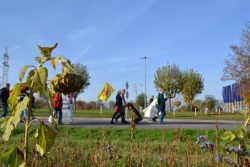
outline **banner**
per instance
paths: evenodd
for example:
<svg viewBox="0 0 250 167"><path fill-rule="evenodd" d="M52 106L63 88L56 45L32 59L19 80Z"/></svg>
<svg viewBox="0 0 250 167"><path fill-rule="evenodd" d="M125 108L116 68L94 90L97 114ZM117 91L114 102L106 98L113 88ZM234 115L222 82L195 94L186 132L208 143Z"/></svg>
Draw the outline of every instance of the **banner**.
<svg viewBox="0 0 250 167"><path fill-rule="evenodd" d="M156 100L158 99L155 98L151 104L146 108L143 110L141 111L145 113L144 116L144 117L148 117L152 118L158 115L158 108L157 107ZM160 115L162 113L160 112L159 112Z"/></svg>
<svg viewBox="0 0 250 167"><path fill-rule="evenodd" d="M106 83L101 91L98 96L98 98L104 101L105 103L107 101L114 91L114 89L107 83Z"/></svg>
<svg viewBox="0 0 250 167"><path fill-rule="evenodd" d="M73 94L69 94L71 95L62 95L62 104L63 102L62 109L62 122L63 124L72 123L73 121L73 96L74 98Z"/></svg>

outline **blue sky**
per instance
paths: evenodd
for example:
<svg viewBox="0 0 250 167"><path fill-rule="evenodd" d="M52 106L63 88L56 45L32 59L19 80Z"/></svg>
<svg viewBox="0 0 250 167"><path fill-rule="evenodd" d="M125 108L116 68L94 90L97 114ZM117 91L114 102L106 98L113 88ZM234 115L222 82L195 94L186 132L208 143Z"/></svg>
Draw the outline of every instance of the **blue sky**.
<svg viewBox="0 0 250 167"><path fill-rule="evenodd" d="M231 44L239 44L239 38L247 20L250 20L250 0L212 0L206 1L194 0L190 1L180 0L173 1L163 0L110 0L54 1L25 1L1 1L0 19L1 23L0 30L0 54L5 53L5 47L8 47L10 69L9 74L9 81L12 87L17 81L20 69L26 65L37 65L33 58L41 55L37 45L44 46L52 46L59 40L58 47L53 51L52 56L58 56L62 55L70 59L72 63L83 63L89 70L91 84L79 98L86 101L97 100L97 96L107 81L115 90L125 88L125 83L128 79L130 100L135 100L134 86L136 82L139 88L138 93L144 92L145 80L145 61L139 57L151 57L147 61L147 95L157 95L154 83L154 74L157 68L164 66L169 62L171 64L175 62L181 69L192 69L202 74L205 79L205 90L196 98L204 99L205 95L213 95L218 99L222 99L222 87L230 84L233 82L224 82L220 80L223 73L224 59L229 56ZM60 71L61 67L55 72L48 62L45 66L49 69L49 79L53 78ZM115 100L115 92L110 99ZM1 63L0 68L0 76L3 68Z"/></svg>

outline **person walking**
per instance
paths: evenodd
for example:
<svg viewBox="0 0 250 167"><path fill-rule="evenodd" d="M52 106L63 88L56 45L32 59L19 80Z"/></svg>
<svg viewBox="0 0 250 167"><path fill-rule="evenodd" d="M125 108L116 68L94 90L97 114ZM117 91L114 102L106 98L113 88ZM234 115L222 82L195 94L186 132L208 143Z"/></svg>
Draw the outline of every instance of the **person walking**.
<svg viewBox="0 0 250 167"><path fill-rule="evenodd" d="M163 118L164 118L166 114L165 107L165 103L168 99L169 98L164 98L163 91L160 91L159 96L159 101L158 99L159 106L159 110L161 113L160 120L160 124L165 124L163 122Z"/></svg>
<svg viewBox="0 0 250 167"><path fill-rule="evenodd" d="M20 97L19 102L23 101L23 100L25 96L29 97L29 93L26 91L30 89L29 88L27 88L23 90L22 89ZM22 120L23 115L26 121L27 117L27 108L23 110L22 111L20 114L20 118L21 116L20 122L24 122Z"/></svg>
<svg viewBox="0 0 250 167"><path fill-rule="evenodd" d="M126 121L125 120L125 109L127 106L125 99L124 95L125 97L125 89L122 89L121 93L122 103L122 108L123 112L121 113L115 118L117 124L119 118L122 117L122 122L120 123L130 123Z"/></svg>
<svg viewBox="0 0 250 167"><path fill-rule="evenodd" d="M56 122L60 125L64 125L62 123L62 96L59 94L55 93L54 96L53 108L54 106L55 108L55 113L57 114L59 111L58 122Z"/></svg>
<svg viewBox="0 0 250 167"><path fill-rule="evenodd" d="M9 83L6 83L4 87L5 88L0 89L0 105L3 111L3 112L0 117L1 120L2 117L6 117L6 116L8 112L7 110L8 106L7 101L9 97L9 93L10 85Z"/></svg>
<svg viewBox="0 0 250 167"><path fill-rule="evenodd" d="M151 97L149 101L149 105L153 102L154 98L154 96L152 94ZM148 122L152 122L151 119L151 117L148 117ZM153 121L155 121L154 119Z"/></svg>
<svg viewBox="0 0 250 167"><path fill-rule="evenodd" d="M113 124L115 124L113 121L118 113L123 113L122 104L121 90L118 90L117 92L116 101L115 108L115 112L112 117L112 119L110 123ZM124 120L123 124L124 122L124 124L129 122L125 121L124 116L124 114L120 115L122 116L122 120Z"/></svg>

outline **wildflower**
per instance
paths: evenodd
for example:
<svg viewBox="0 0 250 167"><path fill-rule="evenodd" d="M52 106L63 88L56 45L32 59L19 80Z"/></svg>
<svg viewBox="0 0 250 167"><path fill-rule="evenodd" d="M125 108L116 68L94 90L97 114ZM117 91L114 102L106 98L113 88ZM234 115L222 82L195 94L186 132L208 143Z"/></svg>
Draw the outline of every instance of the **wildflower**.
<svg viewBox="0 0 250 167"><path fill-rule="evenodd" d="M215 161L220 162L222 162L222 157L224 156L221 155L217 157L216 156Z"/></svg>
<svg viewBox="0 0 250 167"><path fill-rule="evenodd" d="M206 145L201 145L199 146L203 149L207 148Z"/></svg>
<svg viewBox="0 0 250 167"><path fill-rule="evenodd" d="M199 146L203 149L208 148L210 149L213 149L214 143L210 143L209 141L205 142L204 141L203 145Z"/></svg>
<svg viewBox="0 0 250 167"><path fill-rule="evenodd" d="M245 153L245 156L249 155L248 154L247 150Z"/></svg>
<svg viewBox="0 0 250 167"><path fill-rule="evenodd" d="M164 160L161 158L160 157L159 162L162 162Z"/></svg>
<svg viewBox="0 0 250 167"><path fill-rule="evenodd" d="M231 147L230 146L229 151L232 151L238 153L243 153L243 151L241 149L233 147ZM248 152L247 153L248 155Z"/></svg>
<svg viewBox="0 0 250 167"><path fill-rule="evenodd" d="M197 142L197 144L200 143L200 139L206 140L204 139L206 139L206 135L202 135L198 137L197 138L196 144Z"/></svg>
<svg viewBox="0 0 250 167"><path fill-rule="evenodd" d="M226 163L231 164L234 162L232 161L230 161L228 156L225 157Z"/></svg>

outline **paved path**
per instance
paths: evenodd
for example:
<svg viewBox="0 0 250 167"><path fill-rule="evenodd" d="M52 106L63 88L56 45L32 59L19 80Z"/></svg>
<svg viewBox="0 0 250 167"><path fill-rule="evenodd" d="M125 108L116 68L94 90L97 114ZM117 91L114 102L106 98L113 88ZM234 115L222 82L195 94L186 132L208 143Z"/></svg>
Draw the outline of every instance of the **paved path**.
<svg viewBox="0 0 250 167"><path fill-rule="evenodd" d="M179 125L180 124L181 129L207 129L205 128L215 129L216 121L210 120L181 120L168 119L164 120L165 124L160 126L159 122L155 123L150 123L146 120L143 120L137 124L136 123L136 128L155 129L163 128L168 129L176 129ZM114 124L110 124L110 119L108 118L102 118L96 119L98 118L92 119L94 118L74 118L74 119L73 123L67 125L70 127L105 127L107 128L113 126L111 127L122 128L129 128L131 124L123 124L119 122L120 123ZM218 121L218 125L220 129L224 128L227 130L233 129L237 125L243 125L241 124L245 122L239 121ZM49 124L48 119L49 118L38 118L42 120L47 124ZM130 122L132 120L128 119L129 123ZM37 124L39 123L35 123L33 124ZM63 126L67 126L66 124ZM19 123L22 124L24 123Z"/></svg>

